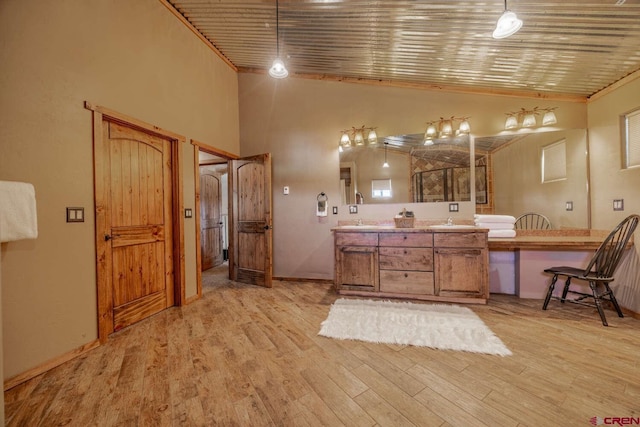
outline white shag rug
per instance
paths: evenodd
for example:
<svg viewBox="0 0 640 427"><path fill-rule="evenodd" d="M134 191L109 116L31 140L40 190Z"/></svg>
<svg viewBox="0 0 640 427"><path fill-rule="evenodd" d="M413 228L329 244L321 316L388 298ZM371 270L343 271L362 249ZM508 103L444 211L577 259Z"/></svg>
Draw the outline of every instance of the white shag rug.
<svg viewBox="0 0 640 427"><path fill-rule="evenodd" d="M505 356L513 354L471 309L455 305L435 304L419 304L406 302L379 301L355 299L338 299L331 307L328 317L321 325L319 335L339 339L348 339L379 343L397 344L429 347L439 349L484 353Z"/></svg>

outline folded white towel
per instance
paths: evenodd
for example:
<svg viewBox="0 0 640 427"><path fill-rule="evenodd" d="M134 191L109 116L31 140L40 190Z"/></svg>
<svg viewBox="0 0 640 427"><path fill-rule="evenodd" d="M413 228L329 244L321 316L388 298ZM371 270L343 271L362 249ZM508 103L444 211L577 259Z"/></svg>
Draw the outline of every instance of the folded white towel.
<svg viewBox="0 0 640 427"><path fill-rule="evenodd" d="M0 242L6 242L24 239L34 239L38 236L35 190L32 184L27 183L4 181L0 181Z"/></svg>
<svg viewBox="0 0 640 427"><path fill-rule="evenodd" d="M513 223L503 222L481 222L475 221L475 225L478 227L483 228L488 228L492 230L512 230L514 229L514 225Z"/></svg>
<svg viewBox="0 0 640 427"><path fill-rule="evenodd" d="M512 238L516 236L516 230L490 230L488 233L488 237L491 238Z"/></svg>
<svg viewBox="0 0 640 427"><path fill-rule="evenodd" d="M515 223L515 217L508 215L495 215L479 214L475 214L474 217L475 221L484 223L489 222L500 222Z"/></svg>

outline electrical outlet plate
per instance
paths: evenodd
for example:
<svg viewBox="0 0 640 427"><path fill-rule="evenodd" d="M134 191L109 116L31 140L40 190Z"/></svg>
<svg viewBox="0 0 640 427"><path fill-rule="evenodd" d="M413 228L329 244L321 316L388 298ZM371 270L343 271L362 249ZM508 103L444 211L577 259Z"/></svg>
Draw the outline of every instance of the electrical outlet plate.
<svg viewBox="0 0 640 427"><path fill-rule="evenodd" d="M184 214L185 218L192 218L192 209L188 208L187 207L184 211Z"/></svg>
<svg viewBox="0 0 640 427"><path fill-rule="evenodd" d="M449 212L457 212L459 211L459 207L458 203L449 203Z"/></svg>
<svg viewBox="0 0 640 427"><path fill-rule="evenodd" d="M338 214L338 208L337 206L333 206L333 214L336 215Z"/></svg>
<svg viewBox="0 0 640 427"><path fill-rule="evenodd" d="M624 200L622 199L614 199L613 202L613 210L616 211L623 211L624 209Z"/></svg>

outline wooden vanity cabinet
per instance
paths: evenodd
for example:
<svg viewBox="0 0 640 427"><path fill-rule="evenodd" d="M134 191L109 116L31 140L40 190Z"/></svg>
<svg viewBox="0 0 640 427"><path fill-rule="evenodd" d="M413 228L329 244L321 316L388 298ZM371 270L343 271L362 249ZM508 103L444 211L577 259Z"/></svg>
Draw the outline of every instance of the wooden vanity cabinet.
<svg viewBox="0 0 640 427"><path fill-rule="evenodd" d="M443 297L453 297L488 298L488 250L487 233L470 233L436 233L434 237L434 257L436 277L435 281L436 293Z"/></svg>
<svg viewBox="0 0 640 427"><path fill-rule="evenodd" d="M338 290L350 290L360 292L375 292L379 291L378 270L378 233L372 233L355 232L344 233L335 233L335 264L336 286Z"/></svg>
<svg viewBox="0 0 640 427"><path fill-rule="evenodd" d="M440 232L426 228L422 229L383 231L366 230L360 231L335 230L335 284L338 294L352 295L460 302L486 303L489 295L488 284L488 244L486 232L466 231Z"/></svg>
<svg viewBox="0 0 640 427"><path fill-rule="evenodd" d="M434 295L433 250L433 233L379 233L379 287L381 292L426 295Z"/></svg>

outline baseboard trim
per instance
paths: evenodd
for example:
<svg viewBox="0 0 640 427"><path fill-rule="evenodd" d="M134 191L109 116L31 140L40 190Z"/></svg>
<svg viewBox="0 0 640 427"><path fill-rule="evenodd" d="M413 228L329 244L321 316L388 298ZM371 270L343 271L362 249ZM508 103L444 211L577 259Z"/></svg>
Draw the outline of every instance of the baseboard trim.
<svg viewBox="0 0 640 427"><path fill-rule="evenodd" d="M184 305L188 305L200 299L200 295L196 294L190 297L186 298L185 303Z"/></svg>
<svg viewBox="0 0 640 427"><path fill-rule="evenodd" d="M318 283L329 284L333 284L333 280L331 279L315 279L303 278L281 277L274 277L271 279L275 280L284 281L290 281L309 282Z"/></svg>
<svg viewBox="0 0 640 427"><path fill-rule="evenodd" d="M17 375L4 381L4 391L8 390L56 367L85 353L98 347L100 344L100 340L94 340L71 351L48 361L23 373Z"/></svg>

